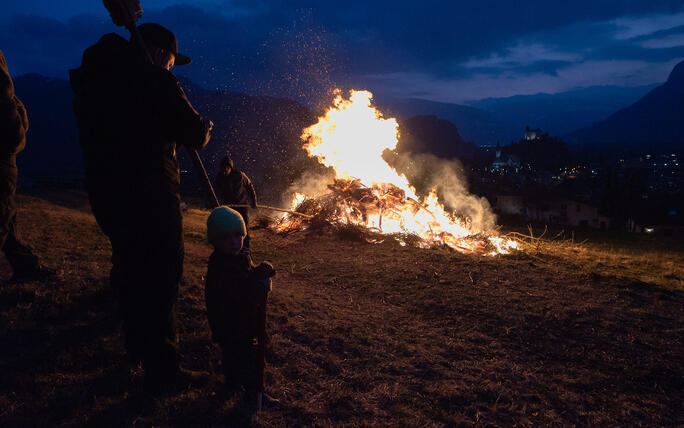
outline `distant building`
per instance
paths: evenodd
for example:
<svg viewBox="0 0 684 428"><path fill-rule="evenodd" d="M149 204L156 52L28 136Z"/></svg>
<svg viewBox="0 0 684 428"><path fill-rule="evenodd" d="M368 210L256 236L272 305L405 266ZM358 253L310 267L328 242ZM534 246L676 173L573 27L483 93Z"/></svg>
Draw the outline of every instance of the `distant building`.
<svg viewBox="0 0 684 428"><path fill-rule="evenodd" d="M541 139L542 133L541 129L529 129L531 128L527 125L525 129L525 133L524 137L526 141L537 141Z"/></svg>
<svg viewBox="0 0 684 428"><path fill-rule="evenodd" d="M569 200L566 200L564 204L561 204L561 218L565 220L565 224L576 226L588 227L605 229L610 226L610 218L600 214L597 207L583 203Z"/></svg>
<svg viewBox="0 0 684 428"><path fill-rule="evenodd" d="M568 199L560 199L540 205L526 206L526 217L532 220L544 222L551 224L560 224L578 227L587 227L605 229L610 227L611 221L610 217L600 214L598 208L592 205Z"/></svg>
<svg viewBox="0 0 684 428"><path fill-rule="evenodd" d="M497 211L503 214L520 215L525 215L525 205L522 196L514 195L497 195L495 198L495 202L494 206Z"/></svg>
<svg viewBox="0 0 684 428"><path fill-rule="evenodd" d="M513 155L508 155L510 156L496 158L492 165L492 170L497 170L506 169L515 170L517 173L521 167L521 161L517 156Z"/></svg>
<svg viewBox="0 0 684 428"><path fill-rule="evenodd" d="M502 214L520 215L527 219L548 224L554 224L605 229L609 228L611 224L611 218L607 216L600 214L597 207L581 202L568 199L557 199L540 202L533 202L525 201L522 196L512 195L496 195L494 206L496 211Z"/></svg>
<svg viewBox="0 0 684 428"><path fill-rule="evenodd" d="M521 166L521 162L519 158L514 155L502 156L502 151L500 146L498 142L495 151L495 158L491 165L491 170L496 171L506 169L515 170L516 173Z"/></svg>

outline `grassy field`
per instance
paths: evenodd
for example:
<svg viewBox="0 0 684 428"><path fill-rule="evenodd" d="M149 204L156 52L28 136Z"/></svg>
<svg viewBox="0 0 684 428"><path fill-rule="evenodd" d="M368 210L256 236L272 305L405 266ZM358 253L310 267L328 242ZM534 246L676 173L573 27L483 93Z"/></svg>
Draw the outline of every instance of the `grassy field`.
<svg viewBox="0 0 684 428"><path fill-rule="evenodd" d="M494 425L672 426L684 424L684 283L684 248L673 238L595 234L573 240L527 239L522 252L493 258L459 254L446 250L403 247L392 241L372 244L331 233L298 232L283 237L263 228L252 231L255 258L271 260L278 271L270 301L268 327L273 337L266 372L267 390L282 400L280 406L252 416L237 404L237 397L222 392L218 348L212 344L204 309L203 284L210 247L205 242L206 211L190 210L185 215L186 247L185 273L180 296L180 349L187 367L213 372L211 384L153 400L142 395L142 371L125 363L122 340L112 316L114 302L108 288L109 245L88 212L86 200L79 193L51 193L48 198L19 197L21 234L47 265L58 269L58 279L21 285L5 284L11 272L3 259L0 268L0 426L151 425L365 426L370 425L447 426Z"/></svg>

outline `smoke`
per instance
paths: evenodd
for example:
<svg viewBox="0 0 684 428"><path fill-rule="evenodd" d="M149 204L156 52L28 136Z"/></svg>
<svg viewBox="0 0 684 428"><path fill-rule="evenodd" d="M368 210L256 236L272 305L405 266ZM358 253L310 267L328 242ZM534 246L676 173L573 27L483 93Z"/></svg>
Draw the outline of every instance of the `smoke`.
<svg viewBox="0 0 684 428"><path fill-rule="evenodd" d="M439 158L431 154L424 153L420 154L386 152L383 157L400 173L405 175L409 181L416 189L417 194L422 197L427 196L432 189L436 189L439 199L445 206L446 211L451 212L469 222L469 229L474 233L487 232L492 230L496 224L496 217L487 199L470 193L467 188L463 165L456 159L451 160Z"/></svg>
<svg viewBox="0 0 684 428"><path fill-rule="evenodd" d="M283 206L289 206L295 193L303 193L310 197L318 197L329 191L327 185L333 182L335 175L334 171L329 168L318 168L315 170L307 170L290 185L283 195Z"/></svg>

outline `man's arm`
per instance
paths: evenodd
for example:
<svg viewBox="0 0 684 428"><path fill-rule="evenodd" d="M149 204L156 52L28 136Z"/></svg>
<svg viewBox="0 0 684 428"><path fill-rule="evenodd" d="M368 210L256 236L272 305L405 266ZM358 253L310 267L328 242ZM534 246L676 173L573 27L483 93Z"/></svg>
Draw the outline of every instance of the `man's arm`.
<svg viewBox="0 0 684 428"><path fill-rule="evenodd" d="M0 50L0 152L5 153L15 154L23 150L25 143L25 135L28 128L28 121L25 107L21 101L16 97L12 80L9 73L3 53Z"/></svg>
<svg viewBox="0 0 684 428"><path fill-rule="evenodd" d="M169 118L173 131L174 138L178 144L187 146L192 149L200 149L206 146L210 138L210 133L213 126L212 122L203 118L193 107L187 98L180 84L173 74L164 70L164 78L169 81L164 83L165 91L169 92L168 102L170 116Z"/></svg>
<svg viewBox="0 0 684 428"><path fill-rule="evenodd" d="M29 124L26 109L24 105L19 99L19 98L15 96L14 98L16 105L16 109L19 116L22 124L23 134L25 135L29 128Z"/></svg>
<svg viewBox="0 0 684 428"><path fill-rule="evenodd" d="M245 180L245 184L248 195L250 199L252 208L256 209L257 207L257 198L255 190L253 185L250 179L245 175L244 176Z"/></svg>

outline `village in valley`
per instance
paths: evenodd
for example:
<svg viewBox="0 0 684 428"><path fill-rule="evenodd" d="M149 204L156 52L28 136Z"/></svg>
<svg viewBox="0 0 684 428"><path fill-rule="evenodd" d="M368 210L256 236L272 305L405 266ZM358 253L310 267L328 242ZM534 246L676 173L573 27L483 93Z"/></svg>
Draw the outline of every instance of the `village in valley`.
<svg viewBox="0 0 684 428"><path fill-rule="evenodd" d="M622 230L627 232L676 234L681 236L684 183L683 167L680 163L681 154L673 153L650 154L633 150L626 151L616 148L610 153L572 151L561 141L538 129L531 129L527 126L521 140L504 146L487 146L482 148L486 155L485 160L494 159L488 164L472 167L472 184L488 197L497 213L517 219L558 226Z"/></svg>

